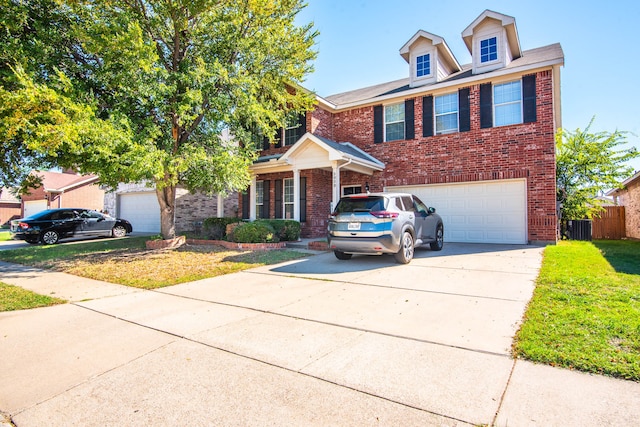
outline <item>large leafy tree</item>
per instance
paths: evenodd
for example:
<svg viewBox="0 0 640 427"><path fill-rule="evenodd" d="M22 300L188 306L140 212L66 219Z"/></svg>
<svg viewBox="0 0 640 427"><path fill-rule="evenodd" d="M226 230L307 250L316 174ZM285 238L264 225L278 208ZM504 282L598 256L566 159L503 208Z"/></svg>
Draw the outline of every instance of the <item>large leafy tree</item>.
<svg viewBox="0 0 640 427"><path fill-rule="evenodd" d="M6 68L0 70L5 92L0 107L4 131L15 146L28 151L36 161L53 161L62 165L72 164L84 171L97 173L106 184L147 179L154 182L161 210L161 232L166 239L174 236L175 186L182 184L192 191L221 192L245 188L249 181L248 168L256 153L252 136L258 133L271 136L283 123L289 111L310 109L314 100L307 92L295 89L310 70L315 34L310 25L297 28L293 20L304 5L298 0L66 0L9 1L21 25L5 27L24 40L16 46L22 53L33 57L26 61L15 56L10 64L21 64L25 71L7 79ZM228 129L233 136L232 142L221 138L223 129ZM50 13L36 13L24 4L37 5L35 11L50 8ZM48 131L55 132L56 138L43 137ZM15 42L0 39L3 45Z"/></svg>
<svg viewBox="0 0 640 427"><path fill-rule="evenodd" d="M557 199L561 206L561 220L572 220L590 218L597 215L602 209L602 201L597 197L607 190L619 186L621 182L633 173L633 167L626 165L627 161L639 156L640 154L634 147L628 148L621 148L627 141L627 132L617 130L613 132L589 132L594 120L593 118L584 130L578 128L574 131L559 130L556 135L556 163Z"/></svg>

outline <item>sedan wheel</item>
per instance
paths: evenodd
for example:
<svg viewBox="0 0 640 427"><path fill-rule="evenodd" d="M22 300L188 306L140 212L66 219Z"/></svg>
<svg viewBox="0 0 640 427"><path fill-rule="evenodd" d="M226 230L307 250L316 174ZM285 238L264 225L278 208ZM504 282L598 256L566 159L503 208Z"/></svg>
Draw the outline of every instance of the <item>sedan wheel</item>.
<svg viewBox="0 0 640 427"><path fill-rule="evenodd" d="M114 226L112 230L112 237L117 238L125 237L127 232L125 228L126 227L124 227L120 225L116 225L118 226Z"/></svg>
<svg viewBox="0 0 640 427"><path fill-rule="evenodd" d="M56 231L50 230L44 232L41 237L41 241L45 244L50 245L57 243L59 240L59 235Z"/></svg>
<svg viewBox="0 0 640 427"><path fill-rule="evenodd" d="M400 250L394 255L397 262L402 264L406 264L410 262L414 255L414 241L412 235L408 232L404 232L402 237Z"/></svg>
<svg viewBox="0 0 640 427"><path fill-rule="evenodd" d="M444 242L443 235L443 225L441 224L437 226L436 235L436 241L430 243L430 246L431 250L436 251L440 251L443 247Z"/></svg>

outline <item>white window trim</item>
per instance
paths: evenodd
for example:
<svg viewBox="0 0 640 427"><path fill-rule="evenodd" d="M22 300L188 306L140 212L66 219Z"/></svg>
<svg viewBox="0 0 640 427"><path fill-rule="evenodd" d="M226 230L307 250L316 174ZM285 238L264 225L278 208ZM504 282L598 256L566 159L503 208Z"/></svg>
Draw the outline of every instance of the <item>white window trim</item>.
<svg viewBox="0 0 640 427"><path fill-rule="evenodd" d="M493 127L498 127L516 125L524 123L524 119L523 90L522 79L518 80L514 80L497 83L492 86L492 109ZM520 83L520 99L516 101L512 101L498 104L495 101L495 87L503 85L508 84L518 82ZM505 124L496 124L496 106L516 105L514 104L520 104L520 118L518 122Z"/></svg>
<svg viewBox="0 0 640 427"><path fill-rule="evenodd" d="M287 131L291 131L291 130L295 131L299 126L298 119L298 113L291 112L286 119L284 128L282 130L282 134L281 138L282 142L282 146L291 146L295 144L295 140L290 144L287 143ZM289 124L289 120L292 120L293 124Z"/></svg>
<svg viewBox="0 0 640 427"><path fill-rule="evenodd" d="M384 105L383 109L383 113L384 139L385 142L388 142L389 140L387 136L387 125L392 124L403 123L403 137L399 139L394 139L391 141L397 141L406 139L405 128L404 130L406 118L405 116L401 121L387 122L387 108L398 105L402 105L403 109L405 104L403 100L403 102ZM403 117L404 115L404 109L403 111Z"/></svg>
<svg viewBox="0 0 640 427"><path fill-rule="evenodd" d="M418 53L415 55L414 68L415 78L416 80L425 79L431 77L433 74L433 56L431 52L430 51L428 52L424 52ZM429 58L428 60L429 64L429 73L421 75L420 77L418 74L418 58L420 57L427 56L428 54Z"/></svg>
<svg viewBox="0 0 640 427"><path fill-rule="evenodd" d="M478 61L480 65L484 65L493 64L500 61L500 38L498 34L493 34L495 35L490 35L480 38L478 42ZM496 38L496 59L491 60L484 62L482 60L482 41L493 39L491 38Z"/></svg>
<svg viewBox="0 0 640 427"><path fill-rule="evenodd" d="M460 117L459 110L460 109L459 105L459 101L457 92L455 93L451 93L439 95L433 97L433 121L434 119L433 127L435 135L441 135L454 133L459 132L460 126L459 121ZM453 112L450 112L438 114L436 110L436 99L442 96L446 96L448 95L452 95L456 96L457 109ZM449 115L451 114L456 114L456 128L443 131L437 131L437 117Z"/></svg>
<svg viewBox="0 0 640 427"><path fill-rule="evenodd" d="M285 178L283 180L282 197L283 209L282 211L283 219L294 219L295 211L295 195L294 178ZM292 199L289 203L287 200L287 183L289 180L291 183L291 197ZM286 218L287 212L287 207L289 204L292 208L291 213L292 214L291 218Z"/></svg>
<svg viewBox="0 0 640 427"><path fill-rule="evenodd" d="M264 181L256 181L255 201L256 209L256 216L259 211L258 207L262 205L264 209Z"/></svg>

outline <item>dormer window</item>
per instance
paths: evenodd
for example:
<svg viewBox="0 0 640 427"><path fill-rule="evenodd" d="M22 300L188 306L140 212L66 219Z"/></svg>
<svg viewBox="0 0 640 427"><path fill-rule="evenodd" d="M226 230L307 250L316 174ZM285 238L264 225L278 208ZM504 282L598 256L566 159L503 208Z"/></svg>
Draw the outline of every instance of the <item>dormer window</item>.
<svg viewBox="0 0 640 427"><path fill-rule="evenodd" d="M427 76L431 74L430 59L430 54L427 54L416 57L416 76L419 77Z"/></svg>
<svg viewBox="0 0 640 427"><path fill-rule="evenodd" d="M492 37L481 41L481 63L491 62L497 60L498 56L497 53L497 37Z"/></svg>

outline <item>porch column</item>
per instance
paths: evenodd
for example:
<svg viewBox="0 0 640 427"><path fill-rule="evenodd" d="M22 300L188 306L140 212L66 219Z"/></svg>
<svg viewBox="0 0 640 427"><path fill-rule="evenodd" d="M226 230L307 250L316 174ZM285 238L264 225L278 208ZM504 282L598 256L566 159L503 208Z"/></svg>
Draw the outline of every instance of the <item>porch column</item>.
<svg viewBox="0 0 640 427"><path fill-rule="evenodd" d="M294 205L293 203L294 210L293 215L293 219L300 222L300 171L297 169L293 169L293 189Z"/></svg>
<svg viewBox="0 0 640 427"><path fill-rule="evenodd" d="M253 175L251 179L250 189L249 194L249 202L250 206L249 215L249 220L253 222L256 218L256 181L257 183L256 175Z"/></svg>
<svg viewBox="0 0 640 427"><path fill-rule="evenodd" d="M332 213L340 198L340 169L337 161L332 161L332 201L330 209Z"/></svg>
<svg viewBox="0 0 640 427"><path fill-rule="evenodd" d="M224 199L222 194L218 192L217 197L217 217L220 218L224 217Z"/></svg>

